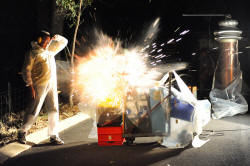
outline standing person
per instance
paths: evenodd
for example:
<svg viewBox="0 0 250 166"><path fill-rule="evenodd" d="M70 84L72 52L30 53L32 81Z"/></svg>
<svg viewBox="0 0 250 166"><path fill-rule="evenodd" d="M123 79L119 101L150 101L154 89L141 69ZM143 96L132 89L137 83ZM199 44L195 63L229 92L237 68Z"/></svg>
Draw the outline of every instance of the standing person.
<svg viewBox="0 0 250 166"><path fill-rule="evenodd" d="M56 35L51 38L50 33L45 31L41 31L36 42L32 41L31 44L32 47L26 54L22 72L23 78L27 85L30 89L32 98L28 105L24 119L23 125L18 132L18 142L25 144L26 142L26 136L27 132L35 122L44 102L44 107L48 113L48 133L50 138L50 142L54 144L65 144L59 137L57 129L57 125L59 121L59 110L58 101L57 84L56 65L54 56L58 53L67 45L68 41L67 39L59 35Z"/></svg>

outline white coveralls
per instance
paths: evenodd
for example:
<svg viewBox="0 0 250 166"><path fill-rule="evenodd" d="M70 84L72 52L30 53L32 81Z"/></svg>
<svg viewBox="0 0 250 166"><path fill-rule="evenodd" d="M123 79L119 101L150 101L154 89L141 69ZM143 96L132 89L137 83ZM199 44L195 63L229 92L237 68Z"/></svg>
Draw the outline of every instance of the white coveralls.
<svg viewBox="0 0 250 166"><path fill-rule="evenodd" d="M46 49L44 49L37 44L37 42L31 42L32 49L27 53L25 57L25 61L22 72L24 81L25 81L27 86L33 85L36 93L35 100L33 98L26 109L26 114L25 114L23 126L21 127L21 131L26 132L28 131L36 120L44 102L44 107L48 113L48 135L51 136L53 135L58 136L57 125L59 121L59 108L58 103L57 84L56 65L54 56L58 53L67 45L68 41L67 39L59 35L55 35L54 39L49 43Z"/></svg>

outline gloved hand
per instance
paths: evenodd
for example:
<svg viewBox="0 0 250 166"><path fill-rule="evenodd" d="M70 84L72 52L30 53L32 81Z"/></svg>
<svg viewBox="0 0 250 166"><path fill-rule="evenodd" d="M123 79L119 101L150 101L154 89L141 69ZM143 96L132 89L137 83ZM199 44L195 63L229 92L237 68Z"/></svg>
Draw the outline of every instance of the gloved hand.
<svg viewBox="0 0 250 166"><path fill-rule="evenodd" d="M58 35L56 34L52 36L51 40L55 40L56 39Z"/></svg>

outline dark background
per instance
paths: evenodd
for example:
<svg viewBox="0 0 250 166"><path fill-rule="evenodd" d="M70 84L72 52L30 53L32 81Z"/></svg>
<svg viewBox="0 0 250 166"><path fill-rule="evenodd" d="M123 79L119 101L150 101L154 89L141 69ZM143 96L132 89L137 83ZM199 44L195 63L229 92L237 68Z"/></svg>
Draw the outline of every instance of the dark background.
<svg viewBox="0 0 250 166"><path fill-rule="evenodd" d="M249 51L245 48L249 43L250 13L247 0L230 1L226 0L190 0L186 1L178 0L95 0L93 5L85 10L82 17L83 22L79 28L78 39L80 42L82 35L88 41L91 41L93 37L91 33L95 27L114 38L118 38L123 41L123 46L129 46L135 44L144 34L146 29L157 17L161 17L159 29L159 32L155 40L157 43L166 42L177 35L174 31L180 26L180 32L189 28L190 31L180 42L170 45L164 50L166 53L171 52L172 56L164 62L183 61L190 62L190 69L198 70L192 74L193 78L192 84L199 85L199 74L203 71L199 71L199 66L207 60L200 61L200 55L208 55L216 59L217 52L213 48L218 45L214 40L213 32L218 28L217 23L225 17L183 17L182 14L231 14L233 19L239 20L239 27L243 32L243 39L239 44L239 48L242 53L239 56L243 72L244 86L244 94L248 96L249 73ZM58 33L66 36L69 40L69 47L71 47L74 27L69 29L70 22L57 14L55 0L15 0L1 2L0 18L1 24L0 28L1 48L0 73L2 77L0 87L1 90L7 90L7 82L9 82L14 86L25 86L19 74L18 73L21 69L25 52L30 46L30 41L34 39L36 35L41 29L45 29L52 33ZM77 47L88 47L90 42L86 42ZM206 86L211 88L211 80ZM195 51L196 55L192 56Z"/></svg>

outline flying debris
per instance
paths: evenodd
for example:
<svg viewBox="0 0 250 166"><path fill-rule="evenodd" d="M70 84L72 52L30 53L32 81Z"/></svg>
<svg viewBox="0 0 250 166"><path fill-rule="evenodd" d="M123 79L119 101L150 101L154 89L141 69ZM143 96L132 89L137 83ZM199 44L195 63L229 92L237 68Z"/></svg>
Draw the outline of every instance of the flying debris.
<svg viewBox="0 0 250 166"><path fill-rule="evenodd" d="M145 48L146 49L150 47L148 44Z"/></svg>
<svg viewBox="0 0 250 166"><path fill-rule="evenodd" d="M161 58L167 57L166 56L166 55L162 55ZM171 56L170 54L169 56Z"/></svg>
<svg viewBox="0 0 250 166"><path fill-rule="evenodd" d="M179 34L181 35L182 36L188 33L190 30L185 30Z"/></svg>
<svg viewBox="0 0 250 166"><path fill-rule="evenodd" d="M159 30L159 24L160 18L159 18L155 19L155 20L146 32L145 35L146 36L142 39L144 43L145 44L151 44L154 40Z"/></svg>
<svg viewBox="0 0 250 166"><path fill-rule="evenodd" d="M178 42L183 38L179 38L175 41Z"/></svg>
<svg viewBox="0 0 250 166"><path fill-rule="evenodd" d="M162 51L162 49L160 49L156 51L158 52L158 53Z"/></svg>
<svg viewBox="0 0 250 166"><path fill-rule="evenodd" d="M166 43L168 44L172 43L174 40L175 39L171 39Z"/></svg>
<svg viewBox="0 0 250 166"><path fill-rule="evenodd" d="M156 49L153 49L150 53L156 52L155 51Z"/></svg>
<svg viewBox="0 0 250 166"><path fill-rule="evenodd" d="M180 28L181 26L177 28L174 32L177 32Z"/></svg>
<svg viewBox="0 0 250 166"><path fill-rule="evenodd" d="M157 26L160 20L160 18L157 18L154 23L153 26L154 27L156 27L156 24Z"/></svg>
<svg viewBox="0 0 250 166"><path fill-rule="evenodd" d="M162 54L159 55L155 57L157 59L162 57Z"/></svg>

